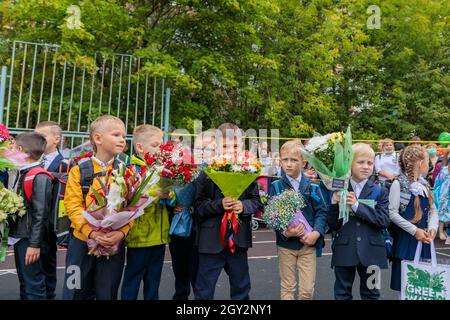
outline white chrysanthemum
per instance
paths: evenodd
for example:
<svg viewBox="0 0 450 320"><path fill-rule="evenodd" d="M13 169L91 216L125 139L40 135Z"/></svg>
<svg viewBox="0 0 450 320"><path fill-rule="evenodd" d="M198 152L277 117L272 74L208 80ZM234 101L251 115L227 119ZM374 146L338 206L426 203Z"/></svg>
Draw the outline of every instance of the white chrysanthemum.
<svg viewBox="0 0 450 320"><path fill-rule="evenodd" d="M259 170L254 166L249 166L248 170L253 173L255 173Z"/></svg>
<svg viewBox="0 0 450 320"><path fill-rule="evenodd" d="M235 164L231 166L231 170L234 172L241 172L243 171L243 167L241 165L237 165Z"/></svg>
<svg viewBox="0 0 450 320"><path fill-rule="evenodd" d="M311 138L305 148L308 152L313 153L316 151L320 150L321 151L326 150L328 146L328 141L327 136L318 136Z"/></svg>

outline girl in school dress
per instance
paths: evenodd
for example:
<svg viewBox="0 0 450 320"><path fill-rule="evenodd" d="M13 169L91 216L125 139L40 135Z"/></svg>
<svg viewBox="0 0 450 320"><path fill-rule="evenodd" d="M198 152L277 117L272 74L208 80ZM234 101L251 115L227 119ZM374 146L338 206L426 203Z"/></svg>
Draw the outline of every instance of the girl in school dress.
<svg viewBox="0 0 450 320"><path fill-rule="evenodd" d="M393 182L390 191L389 199L390 205L389 204L390 217L392 222L394 239L393 246L393 252L391 282L391 289L398 291L401 289L401 260L413 260L418 242L419 240L424 244L422 250L421 257L427 259L431 258L430 245L431 241L434 241L438 227L439 220L432 193L427 182L424 178L428 172L428 155L425 149L419 146L409 146L402 151L399 159L402 172L398 178Z"/></svg>

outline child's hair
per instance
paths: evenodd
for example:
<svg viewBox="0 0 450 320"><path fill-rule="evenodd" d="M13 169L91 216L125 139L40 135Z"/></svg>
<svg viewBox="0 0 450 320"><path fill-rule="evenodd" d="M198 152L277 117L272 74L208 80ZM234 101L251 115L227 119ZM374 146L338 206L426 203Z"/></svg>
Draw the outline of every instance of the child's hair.
<svg viewBox="0 0 450 320"><path fill-rule="evenodd" d="M32 160L39 160L42 155L45 151L47 142L44 136L38 133L34 132L28 132L19 134L15 139L16 146L20 146L23 148L23 152L29 155Z"/></svg>
<svg viewBox="0 0 450 320"><path fill-rule="evenodd" d="M296 139L292 140L290 140L284 143L280 149L280 156L285 152L287 152L293 150L297 150L301 158L302 156L300 151L303 147L303 145L301 141L302 140Z"/></svg>
<svg viewBox="0 0 450 320"><path fill-rule="evenodd" d="M98 132L104 127L105 123L112 121L120 122L123 126L124 125L123 121L119 118L111 115L104 115L97 118L90 124L89 131L89 138L95 152L97 149L94 142L94 134Z"/></svg>
<svg viewBox="0 0 450 320"><path fill-rule="evenodd" d="M382 148L384 148L387 143L389 143L394 144L394 140L390 139L391 138L387 138L381 141L382 145Z"/></svg>
<svg viewBox="0 0 450 320"><path fill-rule="evenodd" d="M227 133L232 132L233 132L233 135L240 133L240 129L237 125L230 123L224 123L218 127L218 129L221 133L223 135L221 136L225 138L227 137Z"/></svg>
<svg viewBox="0 0 450 320"><path fill-rule="evenodd" d="M421 145L421 138L417 136L413 136L411 139L411 141L415 141L414 142L410 144L417 145L415 144L420 145Z"/></svg>
<svg viewBox="0 0 450 320"><path fill-rule="evenodd" d="M47 127L50 127L53 134L60 137L62 136L62 130L60 126L57 122L51 121L44 121L42 122L41 122L36 125L36 129Z"/></svg>
<svg viewBox="0 0 450 320"><path fill-rule="evenodd" d="M367 155L373 157L375 157L375 153L371 146L369 144L360 142L352 145L352 149L354 153L354 158L356 158L356 156Z"/></svg>
<svg viewBox="0 0 450 320"><path fill-rule="evenodd" d="M148 124L144 124L138 126L134 128L133 135L133 142L136 143L142 143L150 136L158 135L163 137L164 133L160 128Z"/></svg>
<svg viewBox="0 0 450 320"><path fill-rule="evenodd" d="M399 158L399 162L401 170L406 176L410 182L415 182L420 178L415 175L415 169L417 162L426 159L426 151L423 147L414 145L410 145L401 151ZM413 219L409 222L415 224L421 220L423 214L422 209L420 205L420 201L419 197L416 197L414 204L415 213ZM428 186L427 187L429 202L430 206L434 202L433 195Z"/></svg>

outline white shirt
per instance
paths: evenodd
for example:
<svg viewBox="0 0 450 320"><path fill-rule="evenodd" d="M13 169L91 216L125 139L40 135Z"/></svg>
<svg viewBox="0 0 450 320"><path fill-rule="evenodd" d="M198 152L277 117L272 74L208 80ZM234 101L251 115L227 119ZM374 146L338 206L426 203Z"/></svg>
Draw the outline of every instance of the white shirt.
<svg viewBox="0 0 450 320"><path fill-rule="evenodd" d="M369 179L365 179L358 183L356 182L352 179L350 179L350 182L353 189L355 193L357 199L359 199L361 193L364 187L368 180ZM353 211L356 213L359 204L358 200L354 205L351 206Z"/></svg>
<svg viewBox="0 0 450 320"><path fill-rule="evenodd" d="M109 161L105 163L100 160L94 156L92 156L92 159L96 162L104 169L106 169L114 160L114 158Z"/></svg>
<svg viewBox="0 0 450 320"><path fill-rule="evenodd" d="M400 185L399 181L395 180L392 184L390 189L389 198L389 214L391 221L414 237L416 232L417 227L409 221L405 219L400 215L399 211L401 198ZM434 202L430 200L430 209L429 214L428 229L433 229L437 231L439 223L439 217ZM428 198L428 190L426 195Z"/></svg>
<svg viewBox="0 0 450 320"><path fill-rule="evenodd" d="M300 172L300 176L295 179L287 175L286 176L288 179L291 185L294 189L294 190L298 192L298 191L300 184L302 176Z"/></svg>
<svg viewBox="0 0 450 320"><path fill-rule="evenodd" d="M70 157L71 149L67 148L61 151L62 156L66 159L70 159Z"/></svg>
<svg viewBox="0 0 450 320"><path fill-rule="evenodd" d="M44 155L44 168L47 170L50 165L59 154L59 152L57 149L56 151L46 155Z"/></svg>
<svg viewBox="0 0 450 320"><path fill-rule="evenodd" d="M398 161L398 155L395 153L387 154L389 153L382 153L384 154L380 154L376 155L374 164L375 170L376 173L379 174L379 172L384 171L389 174L394 174L398 176L400 173L400 167ZM383 176L380 175L379 178L380 181L384 181L388 179L387 178Z"/></svg>

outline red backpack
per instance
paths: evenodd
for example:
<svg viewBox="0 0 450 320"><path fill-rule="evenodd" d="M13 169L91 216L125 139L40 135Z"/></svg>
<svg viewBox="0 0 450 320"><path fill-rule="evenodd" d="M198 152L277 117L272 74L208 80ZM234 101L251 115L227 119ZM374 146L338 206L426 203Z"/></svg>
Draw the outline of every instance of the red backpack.
<svg viewBox="0 0 450 320"><path fill-rule="evenodd" d="M64 199L65 189L68 177L68 172L59 172L51 173L41 167L35 167L26 173L23 184L23 189L26 200L31 201L33 192L33 183L36 176L40 174L43 174L49 177L52 181L52 192L51 209L48 217L51 227L56 234L58 246L67 246L69 238L70 221L65 210L63 201Z"/></svg>
<svg viewBox="0 0 450 320"><path fill-rule="evenodd" d="M47 176L53 181L54 181L55 177L49 172L43 168L41 167L35 167L26 173L23 184L23 188L25 196L28 201L31 201L33 190L33 184L35 177L39 174L43 174Z"/></svg>

